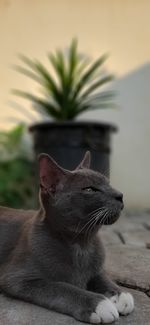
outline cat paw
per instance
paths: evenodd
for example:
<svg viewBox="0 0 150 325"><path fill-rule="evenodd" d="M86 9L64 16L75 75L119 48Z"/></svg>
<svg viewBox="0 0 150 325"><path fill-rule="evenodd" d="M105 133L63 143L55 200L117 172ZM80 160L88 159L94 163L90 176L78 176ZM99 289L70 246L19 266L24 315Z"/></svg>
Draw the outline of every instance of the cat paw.
<svg viewBox="0 0 150 325"><path fill-rule="evenodd" d="M90 317L90 323L94 324L107 323L111 323L117 320L118 320L119 316L118 312L115 306L110 300L106 298L106 299L103 300L99 302L95 310L96 311L92 313Z"/></svg>
<svg viewBox="0 0 150 325"><path fill-rule="evenodd" d="M131 294L127 292L122 292L121 294L113 296L110 298L111 302L115 305L119 313L119 314L124 315L130 314L133 311L134 307L134 300Z"/></svg>

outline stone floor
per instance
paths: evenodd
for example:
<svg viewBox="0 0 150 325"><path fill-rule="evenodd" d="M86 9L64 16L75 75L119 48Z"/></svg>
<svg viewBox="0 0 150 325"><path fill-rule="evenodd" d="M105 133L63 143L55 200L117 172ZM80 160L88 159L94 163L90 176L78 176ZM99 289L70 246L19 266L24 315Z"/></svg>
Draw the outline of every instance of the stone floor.
<svg viewBox="0 0 150 325"><path fill-rule="evenodd" d="M133 294L135 301L135 309L133 313L126 317L120 317L119 321L114 324L117 325L150 325L150 213L137 214L139 213L132 214L126 213L118 220L118 222L111 226L106 226L101 230L101 235L105 244L107 257L106 260L106 268L114 279L122 286ZM81 323L68 316L49 311L43 308L5 297L0 294L0 325L79 325Z"/></svg>
<svg viewBox="0 0 150 325"><path fill-rule="evenodd" d="M121 317L119 321L115 324L126 325L150 325L150 212L141 214L125 213L113 226L103 228L101 235L106 248L106 269L108 269L111 276L117 283L126 288L132 293L135 299L135 311L130 315L126 317Z"/></svg>

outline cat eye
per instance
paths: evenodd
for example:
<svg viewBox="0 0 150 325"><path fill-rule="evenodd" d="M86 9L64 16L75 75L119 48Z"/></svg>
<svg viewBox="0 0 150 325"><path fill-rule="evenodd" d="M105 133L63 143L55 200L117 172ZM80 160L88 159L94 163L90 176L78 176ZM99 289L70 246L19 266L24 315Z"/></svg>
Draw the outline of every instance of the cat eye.
<svg viewBox="0 0 150 325"><path fill-rule="evenodd" d="M84 191L89 192L95 192L99 191L99 190L93 187L86 187L81 189Z"/></svg>

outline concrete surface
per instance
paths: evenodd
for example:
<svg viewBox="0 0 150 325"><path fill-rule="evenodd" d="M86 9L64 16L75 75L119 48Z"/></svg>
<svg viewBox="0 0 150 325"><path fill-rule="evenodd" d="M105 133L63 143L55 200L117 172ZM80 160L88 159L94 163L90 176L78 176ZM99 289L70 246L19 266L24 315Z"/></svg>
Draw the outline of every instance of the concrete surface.
<svg viewBox="0 0 150 325"><path fill-rule="evenodd" d="M119 321L114 324L118 325L150 325L150 251L147 244L150 242L150 216L148 213L143 215L124 215L117 223L110 227L105 226L102 232L102 236L106 249L107 256L106 261L106 268L114 279L127 290L133 294L135 301L135 309L133 313L128 316L120 317ZM40 307L20 301L6 297L1 294L0 297L0 325L79 325L81 323L68 316L56 313Z"/></svg>

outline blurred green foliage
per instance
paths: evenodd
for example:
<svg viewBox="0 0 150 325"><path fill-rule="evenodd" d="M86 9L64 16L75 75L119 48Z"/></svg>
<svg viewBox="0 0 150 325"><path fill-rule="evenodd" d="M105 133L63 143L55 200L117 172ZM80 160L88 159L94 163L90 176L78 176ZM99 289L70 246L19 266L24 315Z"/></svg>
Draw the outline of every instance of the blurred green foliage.
<svg viewBox="0 0 150 325"><path fill-rule="evenodd" d="M16 208L33 208L35 204L34 172L34 167L30 155L27 154L27 146L23 140L25 132L25 125L19 125L8 132L0 132L0 205L8 206Z"/></svg>

